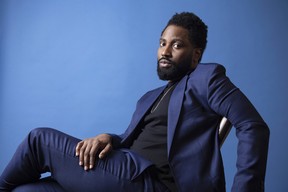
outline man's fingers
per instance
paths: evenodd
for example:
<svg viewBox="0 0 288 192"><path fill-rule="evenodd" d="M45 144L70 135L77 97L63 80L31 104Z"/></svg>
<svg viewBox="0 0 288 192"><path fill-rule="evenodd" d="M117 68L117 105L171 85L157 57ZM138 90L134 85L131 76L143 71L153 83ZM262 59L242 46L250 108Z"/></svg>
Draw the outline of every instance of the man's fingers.
<svg viewBox="0 0 288 192"><path fill-rule="evenodd" d="M76 145L76 154L79 158L79 165L84 167L84 170L92 169L94 166L96 159L96 155L99 151L100 149L99 158L104 158L112 149L111 136L107 134L102 134L93 138L86 139L80 142Z"/></svg>
<svg viewBox="0 0 288 192"><path fill-rule="evenodd" d="M83 145L83 141L80 141L77 145L75 150L76 154L74 155L79 156L80 150Z"/></svg>
<svg viewBox="0 0 288 192"><path fill-rule="evenodd" d="M79 161L79 165L82 166L84 161L84 155L87 145L83 142L81 145L81 146L78 151Z"/></svg>
<svg viewBox="0 0 288 192"><path fill-rule="evenodd" d="M90 152L90 156L89 169L92 169L94 167L96 154L99 148L99 145L93 145Z"/></svg>
<svg viewBox="0 0 288 192"><path fill-rule="evenodd" d="M91 150L92 146L90 143L86 148L83 154L84 155L83 160L83 162L84 170L88 170L88 169L90 166L90 162Z"/></svg>
<svg viewBox="0 0 288 192"><path fill-rule="evenodd" d="M99 157L101 159L105 157L112 149L112 145L111 144L107 144L104 149L100 152Z"/></svg>

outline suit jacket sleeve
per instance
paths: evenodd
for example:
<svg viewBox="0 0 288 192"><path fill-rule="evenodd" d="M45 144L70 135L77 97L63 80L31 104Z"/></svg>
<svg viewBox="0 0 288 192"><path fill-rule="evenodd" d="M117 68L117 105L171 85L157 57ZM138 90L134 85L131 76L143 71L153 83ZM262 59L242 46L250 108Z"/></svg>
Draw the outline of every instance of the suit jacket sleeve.
<svg viewBox="0 0 288 192"><path fill-rule="evenodd" d="M210 78L207 83L207 97L209 105L215 112L223 116L227 117L236 129L236 135L238 139L237 154L237 172L235 176L232 191L264 191L264 183L266 167L269 138L269 129L268 127L252 104L240 90L232 84L225 74L225 68L220 65L217 65L211 72Z"/></svg>

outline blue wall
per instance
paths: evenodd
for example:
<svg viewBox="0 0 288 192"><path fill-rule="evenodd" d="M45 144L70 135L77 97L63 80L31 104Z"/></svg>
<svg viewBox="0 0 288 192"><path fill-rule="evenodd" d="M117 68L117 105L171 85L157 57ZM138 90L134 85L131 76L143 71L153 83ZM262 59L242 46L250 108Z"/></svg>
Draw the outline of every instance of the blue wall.
<svg viewBox="0 0 288 192"><path fill-rule="evenodd" d="M139 1L131 0L79 1L9 0L0 0L0 168L1 173L19 143L32 128L42 126L53 127L80 138L90 137L103 132L121 133L127 126L139 97L148 90L165 83L158 80L156 73L156 54L160 32L168 20L175 12L192 11L199 15L209 26L208 46L202 62L218 62L224 64L231 79L251 100L271 128L271 139L266 181L266 191L288 192L287 174L288 170L288 138L288 121L287 108L288 88L287 84L288 38L288 1L282 0L267 1L263 0L221 1L209 0L205 1L189 0L167 1L161 0ZM236 145L237 140L233 131L222 149L224 159L228 192L230 189L235 171Z"/></svg>

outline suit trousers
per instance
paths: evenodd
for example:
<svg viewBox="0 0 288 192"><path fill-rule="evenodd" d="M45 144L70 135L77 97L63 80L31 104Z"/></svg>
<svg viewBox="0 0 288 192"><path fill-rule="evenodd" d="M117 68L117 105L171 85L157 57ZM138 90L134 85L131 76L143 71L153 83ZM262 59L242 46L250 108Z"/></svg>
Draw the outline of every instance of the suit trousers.
<svg viewBox="0 0 288 192"><path fill-rule="evenodd" d="M97 159L92 170L85 171L79 164L79 158L75 156L75 147L80 140L54 129L48 128L36 128L30 132L17 149L14 155L3 172L0 178L0 191L9 191L13 190L18 192L21 191L67 191L76 192L83 191L87 192L92 191L103 191L107 192L112 191L142 191L168 191L166 187L156 178L153 167L149 167L138 176L132 179L137 169L133 160L125 150L112 150L110 154L103 159ZM51 172L51 179L39 179L41 174L46 172Z"/></svg>

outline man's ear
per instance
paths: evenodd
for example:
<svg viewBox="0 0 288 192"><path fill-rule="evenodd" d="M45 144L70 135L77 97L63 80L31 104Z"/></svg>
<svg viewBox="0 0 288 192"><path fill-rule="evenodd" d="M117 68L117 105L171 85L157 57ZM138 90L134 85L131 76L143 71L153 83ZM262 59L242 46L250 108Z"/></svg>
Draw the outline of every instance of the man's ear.
<svg viewBox="0 0 288 192"><path fill-rule="evenodd" d="M197 65L201 59L202 57L202 49L200 48L194 48L193 51L193 63Z"/></svg>
<svg viewBox="0 0 288 192"><path fill-rule="evenodd" d="M200 61L202 57L202 49L200 48L194 48L193 51L192 59L193 65L192 63L192 68L196 68L196 67Z"/></svg>

